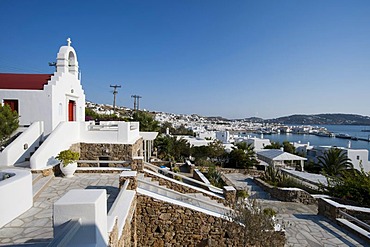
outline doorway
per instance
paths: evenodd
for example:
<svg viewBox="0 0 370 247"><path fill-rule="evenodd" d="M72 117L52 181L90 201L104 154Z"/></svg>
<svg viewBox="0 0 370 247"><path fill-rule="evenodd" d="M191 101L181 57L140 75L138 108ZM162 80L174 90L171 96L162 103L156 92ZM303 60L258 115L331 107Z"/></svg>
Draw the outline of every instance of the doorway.
<svg viewBox="0 0 370 247"><path fill-rule="evenodd" d="M76 105L75 101L69 100L68 105L68 121L76 121L75 117L76 113L75 110L76 112Z"/></svg>

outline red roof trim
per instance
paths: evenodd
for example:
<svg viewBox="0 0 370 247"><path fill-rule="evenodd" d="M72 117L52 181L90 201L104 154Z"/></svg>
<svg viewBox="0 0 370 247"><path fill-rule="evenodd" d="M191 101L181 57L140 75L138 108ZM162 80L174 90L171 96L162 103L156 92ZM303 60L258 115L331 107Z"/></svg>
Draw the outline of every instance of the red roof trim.
<svg viewBox="0 0 370 247"><path fill-rule="evenodd" d="M44 85L46 85L50 79L53 74L16 74L4 73L0 73L0 89L6 89L27 90L43 90Z"/></svg>

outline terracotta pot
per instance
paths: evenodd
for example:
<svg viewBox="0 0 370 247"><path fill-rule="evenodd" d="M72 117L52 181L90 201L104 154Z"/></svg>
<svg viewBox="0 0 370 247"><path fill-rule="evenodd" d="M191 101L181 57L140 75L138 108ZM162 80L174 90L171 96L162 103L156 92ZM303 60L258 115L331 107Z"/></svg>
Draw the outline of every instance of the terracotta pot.
<svg viewBox="0 0 370 247"><path fill-rule="evenodd" d="M77 168L77 162L73 162L75 163L71 163L65 166L64 167L63 163L60 163L60 168L62 172L65 176L66 177L68 178L73 177L74 174Z"/></svg>

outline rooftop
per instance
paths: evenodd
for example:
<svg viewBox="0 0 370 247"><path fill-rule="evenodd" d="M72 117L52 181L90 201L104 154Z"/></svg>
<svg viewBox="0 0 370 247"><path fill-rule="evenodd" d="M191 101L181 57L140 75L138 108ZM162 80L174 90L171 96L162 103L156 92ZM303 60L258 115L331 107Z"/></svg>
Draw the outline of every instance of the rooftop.
<svg viewBox="0 0 370 247"><path fill-rule="evenodd" d="M47 84L50 79L52 75L53 74L20 74L4 73L0 73L0 89L8 89L29 90L42 90L45 84Z"/></svg>

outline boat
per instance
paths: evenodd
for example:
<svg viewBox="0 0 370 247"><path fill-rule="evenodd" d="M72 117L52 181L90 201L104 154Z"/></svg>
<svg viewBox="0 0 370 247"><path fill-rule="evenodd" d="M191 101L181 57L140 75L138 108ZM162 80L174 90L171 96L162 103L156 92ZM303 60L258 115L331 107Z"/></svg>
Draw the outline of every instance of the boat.
<svg viewBox="0 0 370 247"><path fill-rule="evenodd" d="M338 138L347 139L351 139L351 136L347 134L343 134L341 133L335 136Z"/></svg>

